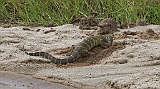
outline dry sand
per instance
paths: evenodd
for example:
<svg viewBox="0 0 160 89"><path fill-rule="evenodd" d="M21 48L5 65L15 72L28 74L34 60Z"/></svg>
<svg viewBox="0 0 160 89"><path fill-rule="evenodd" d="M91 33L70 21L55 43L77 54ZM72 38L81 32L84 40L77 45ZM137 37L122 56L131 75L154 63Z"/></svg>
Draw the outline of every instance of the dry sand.
<svg viewBox="0 0 160 89"><path fill-rule="evenodd" d="M111 89L109 88L116 89L160 89L160 26L156 25L140 26L128 29L119 29L120 31L113 34L114 42L113 46L107 49L103 49L100 47L95 47L90 51L91 57L81 58L76 62L65 65L57 65L52 63L48 60L43 58L30 56L25 54L22 50L30 52L41 51L48 52L58 58L63 58L69 55L79 42L80 42L90 34L94 32L94 30L86 30L82 31L78 29L78 26L74 26L71 24L66 24L66 25L55 27L26 27L22 26L18 27L4 28L0 27L0 70L3 71L14 72L26 75L30 75L35 78L44 79L53 82L59 83L81 89Z"/></svg>

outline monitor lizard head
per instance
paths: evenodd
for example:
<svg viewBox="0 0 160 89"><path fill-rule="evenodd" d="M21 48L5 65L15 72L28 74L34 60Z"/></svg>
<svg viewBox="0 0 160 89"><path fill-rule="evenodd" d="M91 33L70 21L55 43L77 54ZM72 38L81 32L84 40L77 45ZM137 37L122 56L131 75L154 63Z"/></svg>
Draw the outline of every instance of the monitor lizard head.
<svg viewBox="0 0 160 89"><path fill-rule="evenodd" d="M112 46L113 41L113 37L111 36L106 35L102 35L100 39L100 44L103 48L107 48L111 46Z"/></svg>

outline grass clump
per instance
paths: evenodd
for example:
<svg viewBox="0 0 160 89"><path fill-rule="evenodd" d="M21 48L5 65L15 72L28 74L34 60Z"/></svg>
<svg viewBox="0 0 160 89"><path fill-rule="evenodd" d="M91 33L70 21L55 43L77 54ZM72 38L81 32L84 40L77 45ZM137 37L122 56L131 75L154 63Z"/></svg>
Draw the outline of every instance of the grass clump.
<svg viewBox="0 0 160 89"><path fill-rule="evenodd" d="M97 14L97 19L101 20L105 18L114 17L118 23L129 22L134 22L138 19L143 19L152 24L160 24L160 1L158 0L0 0L0 22L7 23L12 23L28 25L42 25L50 23L52 23L56 25L63 25L61 24L71 23L73 19L78 18L80 18L86 16L90 16L92 12L96 12L98 15Z"/></svg>

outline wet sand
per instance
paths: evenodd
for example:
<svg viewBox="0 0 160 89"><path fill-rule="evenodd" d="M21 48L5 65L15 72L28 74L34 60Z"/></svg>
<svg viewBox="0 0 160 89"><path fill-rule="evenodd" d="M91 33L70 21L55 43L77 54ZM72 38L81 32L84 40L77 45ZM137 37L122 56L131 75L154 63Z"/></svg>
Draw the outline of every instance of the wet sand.
<svg viewBox="0 0 160 89"><path fill-rule="evenodd" d="M48 81L39 79L32 78L31 76L27 75L20 74L8 72L0 72L0 89L77 89L69 86L68 86L56 83L52 83Z"/></svg>

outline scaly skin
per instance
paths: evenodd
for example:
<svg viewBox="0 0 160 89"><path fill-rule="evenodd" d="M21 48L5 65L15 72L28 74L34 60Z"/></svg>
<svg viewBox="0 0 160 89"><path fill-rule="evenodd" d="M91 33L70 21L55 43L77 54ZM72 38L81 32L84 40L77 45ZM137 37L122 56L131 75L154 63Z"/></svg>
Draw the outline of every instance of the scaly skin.
<svg viewBox="0 0 160 89"><path fill-rule="evenodd" d="M78 46L72 53L68 58L60 59L54 57L50 54L46 52L38 52L32 53L24 52L27 54L31 56L41 56L50 60L54 63L57 64L63 64L72 63L74 62L81 57L85 56L89 56L89 55L88 51L94 47L99 45L103 47L103 48L107 48L111 46L112 46L113 39L112 36L105 35L101 35L99 36L94 36L88 37L88 38L83 40Z"/></svg>

